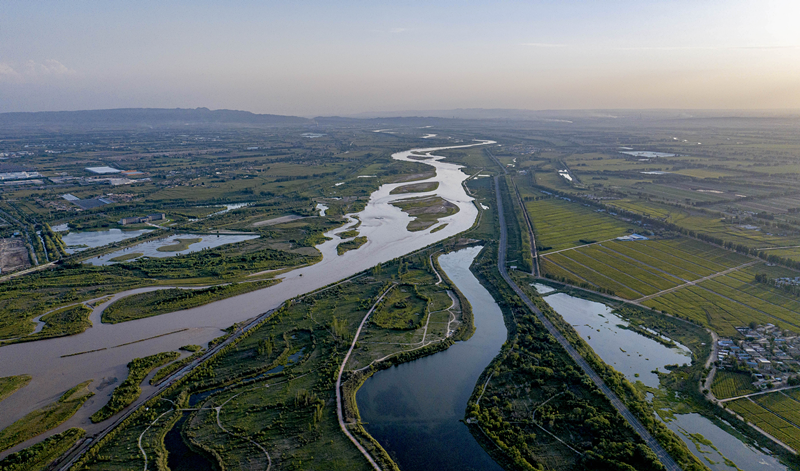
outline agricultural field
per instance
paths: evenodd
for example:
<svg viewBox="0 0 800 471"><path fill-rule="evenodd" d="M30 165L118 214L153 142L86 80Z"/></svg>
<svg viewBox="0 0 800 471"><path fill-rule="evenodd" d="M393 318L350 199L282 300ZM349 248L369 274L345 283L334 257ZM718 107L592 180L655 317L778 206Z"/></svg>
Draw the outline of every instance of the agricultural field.
<svg viewBox="0 0 800 471"><path fill-rule="evenodd" d="M784 443L795 450L800 452L800 427L781 417L778 414L785 411L779 407L775 412L766 408L760 403L755 402L747 398L742 398L726 404L730 409L743 417L747 420ZM761 401L768 403L774 408L776 399L768 398L763 398ZM800 409L795 407L791 410L795 412ZM781 393L772 393L768 395L771 396Z"/></svg>
<svg viewBox="0 0 800 471"><path fill-rule="evenodd" d="M752 393L757 392L756 388L752 384L752 377L746 373L732 372L724 370L717 370L712 384L711 391L717 399L726 399Z"/></svg>
<svg viewBox="0 0 800 471"><path fill-rule="evenodd" d="M544 198L534 201L525 201L525 205L533 223L537 245L542 253L564 249L588 243L612 239L633 231L634 226L620 221L586 207L556 198ZM541 197L547 196L540 193Z"/></svg>
<svg viewBox="0 0 800 471"><path fill-rule="evenodd" d="M770 323L797 331L800 327L800 299L789 293L755 281L755 274L764 273L773 278L798 276L793 270L768 265L758 260L691 239L679 238L642 241L609 241L540 255L543 274L559 280L570 280L577 284L639 302L644 305L712 327L721 335L736 336L735 327L746 325L753 321L763 324Z"/></svg>
<svg viewBox="0 0 800 471"><path fill-rule="evenodd" d="M754 281L756 273L780 273L784 276L795 272L775 267L769 267L760 262L755 265L723 275L644 301L644 305L687 318L709 326L722 335L729 336L738 336L735 327L746 325L753 321L763 324L771 323L794 332L800 329L800 299L784 291Z"/></svg>
<svg viewBox="0 0 800 471"><path fill-rule="evenodd" d="M574 279L579 279L596 287L611 291L626 299L636 299L652 295L749 262L748 258L699 242L688 239L672 239L668 240L622 241L613 240L542 255L548 267L558 267L558 271L544 272L557 276L566 272Z"/></svg>

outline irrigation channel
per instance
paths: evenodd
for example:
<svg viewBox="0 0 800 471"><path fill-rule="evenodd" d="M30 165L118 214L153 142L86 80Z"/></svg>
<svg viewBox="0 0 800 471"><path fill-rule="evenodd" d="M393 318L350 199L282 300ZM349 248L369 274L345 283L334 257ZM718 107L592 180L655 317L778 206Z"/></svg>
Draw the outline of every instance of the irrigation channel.
<svg viewBox="0 0 800 471"><path fill-rule="evenodd" d="M0 430L28 413L55 401L66 390L86 380L93 380L89 389L96 394L70 419L60 426L0 454L0 458L70 427L82 427L91 436L107 427L107 423L92 424L88 418L106 403L114 387L127 376L127 362L135 358L173 350L188 344L206 345L210 340L221 335L221 329L257 317L291 298L325 286L377 265L465 231L475 222L478 211L461 183L469 177L460 170L461 166L441 161L444 157L435 155L435 151L491 144L495 141L479 141L467 145L411 149L393 154L394 159L435 167L436 176L414 182L439 182L437 190L413 194L416 196L439 196L459 207L458 213L441 219L447 226L433 233L430 229L412 233L405 228L413 218L390 203L396 200L408 198L408 194L389 194L392 190L409 182L384 184L371 194L369 202L363 211L349 215L348 223L326 234L331 239L317 246L324 258L317 264L296 269L281 275L281 284L195 308L117 324L101 324L97 310L105 309L107 303L99 305L91 316L93 327L78 335L0 347L0 376L30 374L34 378L22 391L4 400L0 413ZM362 222L358 229L359 235L368 237L368 242L358 249L338 255L336 249L341 239L337 234L348 230L357 223L355 216ZM154 388L145 383L142 387L144 398L154 393ZM413 155L428 157L422 160L408 158Z"/></svg>
<svg viewBox="0 0 800 471"><path fill-rule="evenodd" d="M427 470L501 470L473 437L465 424L460 421L464 416L469 398L481 373L498 353L507 336L502 313L496 302L468 269L482 247L471 247L440 256L438 261L445 273L467 298L472 307L476 331L469 340L458 342L445 351L378 372L368 379L357 392L356 398L360 414L366 429L381 444L404 471Z"/></svg>
<svg viewBox="0 0 800 471"><path fill-rule="evenodd" d="M625 328L629 324L604 304L561 293L551 293L552 289L542 284L533 285L548 304L571 325L602 359L633 382L640 381L650 387L659 388L659 379L653 370L668 371L666 365L687 363L691 361L689 349L679 344L672 348ZM788 469L767 452L745 442L698 413L671 414L664 420L666 425L684 441L691 452L714 471L728 471L760 469L782 471Z"/></svg>

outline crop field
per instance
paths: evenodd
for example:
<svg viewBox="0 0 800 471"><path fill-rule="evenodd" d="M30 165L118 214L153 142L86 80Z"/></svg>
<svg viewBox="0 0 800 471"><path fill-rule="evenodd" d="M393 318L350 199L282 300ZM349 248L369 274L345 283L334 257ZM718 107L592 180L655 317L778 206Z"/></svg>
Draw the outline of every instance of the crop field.
<svg viewBox="0 0 800 471"><path fill-rule="evenodd" d="M783 442L797 451L800 451L800 428L785 420L769 410L747 398L742 398L727 404L730 409L742 416L747 420Z"/></svg>
<svg viewBox="0 0 800 471"><path fill-rule="evenodd" d="M784 291L753 281L754 273L765 271L765 265L761 263L744 270L724 275L647 300L644 305L692 319L715 329L722 335L737 335L735 327L745 325L752 321L764 324L770 323L796 331L800 326L800 299Z"/></svg>
<svg viewBox="0 0 800 471"><path fill-rule="evenodd" d="M572 274L572 278L578 277L595 286L608 290L628 299L634 299L655 294L724 270L738 266L751 259L690 239L630 241L609 241L544 255L543 259L549 260L545 272L555 276L559 274L548 270L555 266Z"/></svg>
<svg viewBox="0 0 800 471"><path fill-rule="evenodd" d="M763 324L770 323L795 330L800 329L800 298L781 290L753 280L758 272L773 278L798 275L793 271L775 266L692 239L672 239L641 241L612 241L541 255L541 266L543 273L557 279L570 279L631 300L647 297L641 301L644 305L692 320L716 329L722 335L738 335L734 328L755 321Z"/></svg>
<svg viewBox="0 0 800 471"><path fill-rule="evenodd" d="M556 198L547 198L536 201L526 201L525 205L533 223L538 245L543 253L572 247L586 243L581 241L600 241L622 236L635 227L583 206Z"/></svg>
<svg viewBox="0 0 800 471"><path fill-rule="evenodd" d="M764 211L774 213L785 213L791 208L800 208L800 196L792 196L790 197L782 197L766 199L748 200L737 202L736 205L744 208L749 211L753 211L760 212Z"/></svg>
<svg viewBox="0 0 800 471"><path fill-rule="evenodd" d="M635 186L636 189L655 197L671 200L684 200L688 199L693 201L706 202L710 202L729 201L733 196L726 197L725 193L719 194L717 190L707 191L701 191L659 184L647 184L649 185Z"/></svg>
<svg viewBox="0 0 800 471"><path fill-rule="evenodd" d="M800 402L791 397L780 392L776 392L768 394L756 396L752 398L758 404L789 422L800 430Z"/></svg>
<svg viewBox="0 0 800 471"><path fill-rule="evenodd" d="M723 370L717 370L715 374L711 389L715 397L719 399L726 399L752 393L757 391L752 384L752 379L749 374L734 372Z"/></svg>

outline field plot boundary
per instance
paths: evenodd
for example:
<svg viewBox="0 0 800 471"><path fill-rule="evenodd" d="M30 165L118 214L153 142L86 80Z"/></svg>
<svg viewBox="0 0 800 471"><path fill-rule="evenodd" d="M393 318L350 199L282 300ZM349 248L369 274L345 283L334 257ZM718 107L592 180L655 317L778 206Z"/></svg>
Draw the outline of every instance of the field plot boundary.
<svg viewBox="0 0 800 471"><path fill-rule="evenodd" d="M642 302L652 298L690 286L707 281L720 276L723 276L746 267L761 263L761 260L755 260L748 263L719 272L696 280L690 281L681 285L671 288L662 291L651 295L645 296L636 300L638 302Z"/></svg>

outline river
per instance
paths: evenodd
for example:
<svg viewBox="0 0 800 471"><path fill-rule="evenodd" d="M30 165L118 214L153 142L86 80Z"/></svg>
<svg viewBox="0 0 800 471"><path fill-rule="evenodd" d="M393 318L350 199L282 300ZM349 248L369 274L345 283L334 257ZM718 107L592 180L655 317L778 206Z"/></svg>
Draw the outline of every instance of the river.
<svg viewBox="0 0 800 471"><path fill-rule="evenodd" d="M447 350L376 373L365 382L356 395L359 411L367 431L381 444L404 471L427 470L501 470L471 435L466 425L459 421L464 417L468 400L481 373L498 353L507 336L502 313L492 297L468 269L482 247L472 247L438 257L439 264L450 279L466 296L472 307L476 331L469 340L456 343Z"/></svg>
<svg viewBox="0 0 800 471"><path fill-rule="evenodd" d="M385 184L372 193L365 209L356 215L362 223L357 230L369 240L358 249L337 256L336 247L341 240L336 234L357 223L351 216L349 224L325 234L333 239L317 246L324 258L317 264L297 269L281 275L282 282L274 286L195 308L118 324L96 324L82 334L66 337L0 347L0 376L31 374L34 378L23 390L4 400L0 413L0 430L29 412L55 401L64 391L86 380L94 380L89 389L96 394L71 419L47 434L39 435L34 442L73 426L83 427L90 434L104 428L103 424L90 424L88 417L103 406L110 396L113 385L100 388L105 379L117 378L117 384L127 376L127 363L134 358L172 350L188 344L203 345L222 334L221 329L256 316L278 306L286 300L322 287L384 262L414 251L464 231L474 223L478 213L472 198L465 193L462 183L468 176L460 170L461 166L441 161L444 157L433 155L435 151L491 144L495 141L480 141L466 145L413 149L392 154L393 159L433 166L437 172L435 176L417 182L439 182L437 189L413 196L438 195L459 207L458 213L441 219L448 225L433 234L430 229L411 233L405 229L412 218L390 203L395 200L407 198L408 194L391 195L390 191L409 182ZM413 154L429 154L434 157L422 161L408 158ZM98 349L94 353L65 357L61 356ZM148 394L153 389L145 383L142 394ZM30 445L30 441L1 454Z"/></svg>

